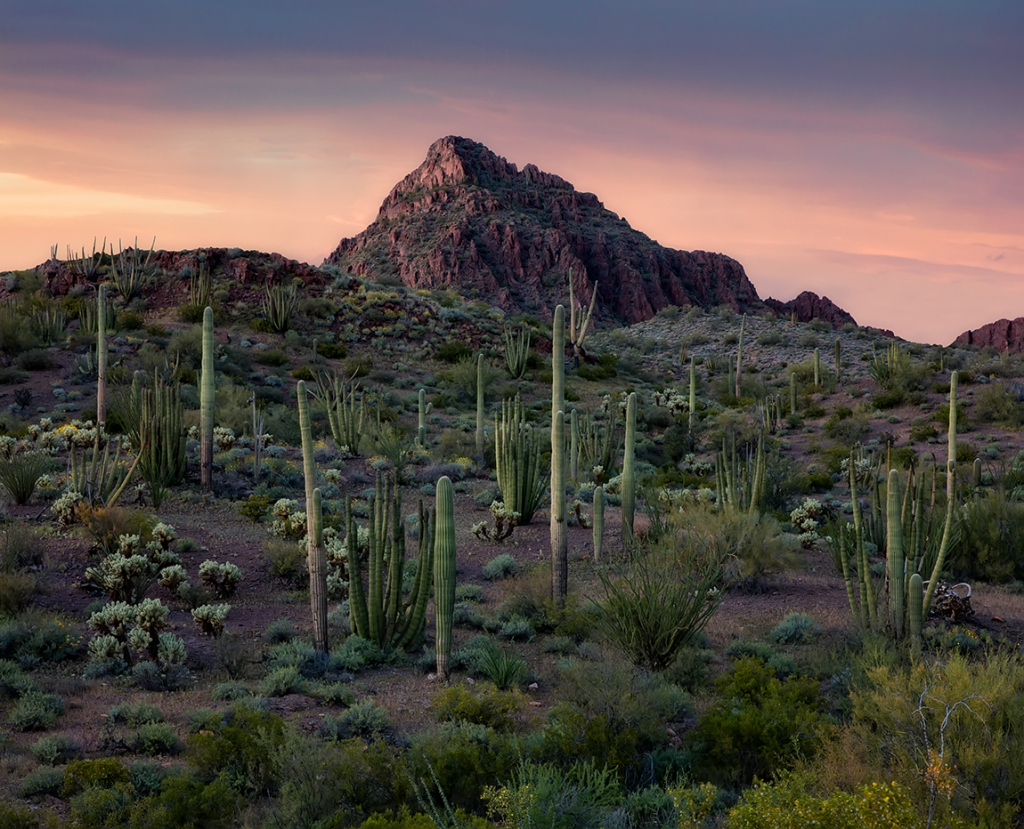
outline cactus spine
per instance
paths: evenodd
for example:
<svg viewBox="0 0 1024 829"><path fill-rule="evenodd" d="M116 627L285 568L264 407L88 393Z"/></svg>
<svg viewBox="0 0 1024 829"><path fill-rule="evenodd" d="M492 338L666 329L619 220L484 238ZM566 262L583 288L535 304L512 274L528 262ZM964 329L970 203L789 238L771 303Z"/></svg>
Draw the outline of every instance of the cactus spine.
<svg viewBox="0 0 1024 829"><path fill-rule="evenodd" d="M105 286L100 285L98 289L97 304L97 369L98 373L97 384L97 421L100 428L105 425L106 417L106 368L107 358L106 335L106 315Z"/></svg>
<svg viewBox="0 0 1024 829"><path fill-rule="evenodd" d="M602 556L604 533L604 493L602 485L595 488L593 498L594 509L593 518L593 530L594 560L595 564L600 564Z"/></svg>
<svg viewBox="0 0 1024 829"><path fill-rule="evenodd" d="M214 369L213 316L213 309L207 305L204 311L203 319L200 406L200 452L201 488L205 491L210 491L212 484L214 414L215 398Z"/></svg>
<svg viewBox="0 0 1024 829"><path fill-rule="evenodd" d="M453 490L451 481L446 475L439 479L436 489L436 510L434 560L434 579L437 673L442 680L447 681L450 674L449 668L452 643L453 611L455 600L455 532Z"/></svg>
<svg viewBox="0 0 1024 829"><path fill-rule="evenodd" d="M736 363L735 392L735 397L738 399L741 395L741 368L742 350L745 322L745 313L741 319L741 324L739 336Z"/></svg>
<svg viewBox="0 0 1024 829"><path fill-rule="evenodd" d="M426 450L426 418L432 410L432 403L425 402L425 389L421 388L418 393L418 442L421 449Z"/></svg>
<svg viewBox="0 0 1024 829"><path fill-rule="evenodd" d="M567 594L568 572L565 497L565 476L564 443L565 419L562 411L557 411L553 419L552 430L550 534L551 542L552 580L552 599L557 602L562 602Z"/></svg>
<svg viewBox="0 0 1024 829"><path fill-rule="evenodd" d="M310 582L310 596L314 646L317 651L323 652L327 650L327 597L326 576L327 570L326 553L322 540L322 514L320 506L319 491L316 487L316 469L305 381L299 381L297 388L298 415L301 435L307 518L307 560Z"/></svg>
<svg viewBox="0 0 1024 829"><path fill-rule="evenodd" d="M476 452L482 462L484 455L484 381L483 356L482 352L478 354L477 363L477 377L476 386L477 398L476 402L477 406L476 411Z"/></svg>
<svg viewBox="0 0 1024 829"><path fill-rule="evenodd" d="M635 468L636 412L636 393L632 391L627 398L625 443L622 476L622 507L623 539L624 543L631 542L633 534L635 503Z"/></svg>

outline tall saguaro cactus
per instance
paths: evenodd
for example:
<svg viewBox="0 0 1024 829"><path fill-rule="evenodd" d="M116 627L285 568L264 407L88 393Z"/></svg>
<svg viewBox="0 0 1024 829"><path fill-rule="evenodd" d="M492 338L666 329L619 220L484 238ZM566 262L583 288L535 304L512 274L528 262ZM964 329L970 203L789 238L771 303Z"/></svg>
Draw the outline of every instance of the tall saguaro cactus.
<svg viewBox="0 0 1024 829"><path fill-rule="evenodd" d="M452 642L453 612L455 601L455 556L456 552L453 489L450 479L443 475L436 485L436 508L434 562L434 579L437 674L445 682L450 676L450 661Z"/></svg>
<svg viewBox="0 0 1024 829"><path fill-rule="evenodd" d="M97 421L101 429L105 425L106 417L106 370L107 358L106 335L106 313L105 286L100 284L97 295L97 407Z"/></svg>
<svg viewBox="0 0 1024 829"><path fill-rule="evenodd" d="M593 500L593 529L594 563L600 565L602 556L604 535L604 492L602 486L597 486L594 491Z"/></svg>
<svg viewBox="0 0 1024 829"><path fill-rule="evenodd" d="M696 372L694 359L691 355L690 362L689 391L689 408L688 427L691 443L694 441L694 430L696 419Z"/></svg>
<svg viewBox="0 0 1024 829"><path fill-rule="evenodd" d="M622 506L623 542L632 541L634 523L635 501L635 451L636 429L636 392L631 392L627 399L625 444L622 477Z"/></svg>
<svg viewBox="0 0 1024 829"><path fill-rule="evenodd" d="M484 455L484 383L483 352L478 354L477 363L477 380L476 384L477 398L476 423L476 450L477 454L482 460Z"/></svg>
<svg viewBox="0 0 1024 829"><path fill-rule="evenodd" d="M316 499L316 468L305 381L299 381L297 388L298 415L301 435L306 502L308 544L307 548L314 647L320 652L327 651L327 595L326 578L327 570L326 553L322 541L322 519L314 518L318 505Z"/></svg>
<svg viewBox="0 0 1024 829"><path fill-rule="evenodd" d="M565 307L559 304L554 311L552 342L552 419L557 412L564 411L565 365Z"/></svg>
<svg viewBox="0 0 1024 829"><path fill-rule="evenodd" d="M582 347L592 315L596 300L598 282L594 283L590 304L584 314L581 304L578 313L574 295L572 272L570 268L568 277L569 287L570 318L569 329L569 336L573 351L574 366L579 367Z"/></svg>
<svg viewBox="0 0 1024 829"><path fill-rule="evenodd" d="M741 397L741 389L742 349L746 314L741 319L741 325L739 334L736 364L735 391L735 396L737 399Z"/></svg>
<svg viewBox="0 0 1024 829"><path fill-rule="evenodd" d="M567 594L568 572L566 514L565 495L565 463L564 454L565 434L565 420L563 411L557 411L554 416L552 426L551 490L550 527L552 576L552 599L557 602L562 602Z"/></svg>
<svg viewBox="0 0 1024 829"><path fill-rule="evenodd" d="M212 307L207 306L204 311L203 319L200 404L200 453L201 487L204 491L209 491L212 486L214 411L215 402L213 326L214 318Z"/></svg>
<svg viewBox="0 0 1024 829"><path fill-rule="evenodd" d="M888 478L887 501L887 556L889 587L889 608L890 622L897 638L902 638L904 631L905 568L903 547L902 526L900 515L901 505L899 472L891 468Z"/></svg>

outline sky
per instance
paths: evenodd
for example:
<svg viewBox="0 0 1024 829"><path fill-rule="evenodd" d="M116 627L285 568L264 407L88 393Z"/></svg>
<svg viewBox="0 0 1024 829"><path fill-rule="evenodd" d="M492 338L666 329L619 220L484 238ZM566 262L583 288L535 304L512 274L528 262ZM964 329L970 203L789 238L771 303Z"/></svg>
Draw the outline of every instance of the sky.
<svg viewBox="0 0 1024 829"><path fill-rule="evenodd" d="M51 247L91 250L94 239L174 249L216 246L272 251L313 264L370 223L392 186L422 162L432 141L449 134L473 138L520 167L530 162L575 184L664 246L724 252L742 263L760 296L788 300L804 289L828 296L863 324L887 328L908 340L949 344L961 331L1024 314L1024 4L1016 0L831 0L643 0L619 1L380 0L372 4L317 0L148 0L0 0L0 270L25 269L47 260Z"/></svg>

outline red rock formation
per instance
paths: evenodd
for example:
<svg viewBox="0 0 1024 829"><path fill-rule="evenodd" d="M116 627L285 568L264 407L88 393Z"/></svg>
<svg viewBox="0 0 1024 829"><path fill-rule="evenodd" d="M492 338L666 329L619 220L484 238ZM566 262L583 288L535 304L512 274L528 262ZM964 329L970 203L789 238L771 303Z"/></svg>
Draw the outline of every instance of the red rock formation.
<svg viewBox="0 0 1024 829"><path fill-rule="evenodd" d="M990 347L1000 352L1024 353L1024 317L1019 317L1012 320L1002 319L983 326L979 329L966 331L957 337L952 345L985 347Z"/></svg>
<svg viewBox="0 0 1024 829"><path fill-rule="evenodd" d="M838 329L847 324L857 325L854 318L846 311L834 303L827 297L820 297L811 291L805 291L789 302L784 302L771 298L765 299L765 304L774 310L782 317L791 317L795 312L797 321L808 322L814 319L820 319L830 324L834 329Z"/></svg>
<svg viewBox="0 0 1024 829"><path fill-rule="evenodd" d="M762 306L740 263L724 255L700 251L686 252L662 247L603 206L594 194L577 192L570 183L529 163L521 170L478 143L451 135L432 144L422 165L399 182L386 198L374 223L358 236L342 240L324 263L354 274L374 278L397 275L408 286L418 288L455 288L468 298L479 298L506 309L526 310L549 317L555 305L567 301L566 274L572 269L576 296L586 305L596 282L598 286L597 316L630 323L648 319L666 305L727 305L740 312Z"/></svg>

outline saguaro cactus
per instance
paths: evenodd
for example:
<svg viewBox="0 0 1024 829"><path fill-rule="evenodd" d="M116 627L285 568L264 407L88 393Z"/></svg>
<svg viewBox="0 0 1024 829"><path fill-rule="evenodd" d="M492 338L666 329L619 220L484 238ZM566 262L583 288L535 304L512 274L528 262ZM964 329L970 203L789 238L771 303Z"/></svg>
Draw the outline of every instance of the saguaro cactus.
<svg viewBox="0 0 1024 829"><path fill-rule="evenodd" d="M476 425L476 450L477 454L482 460L484 455L484 383L483 354L479 353L477 360L477 380L476 384L477 398Z"/></svg>
<svg viewBox="0 0 1024 829"><path fill-rule="evenodd" d="M448 680L452 641L453 613L455 601L455 531L453 489L451 481L446 475L439 479L436 489L435 549L434 556L434 579L437 674L443 680Z"/></svg>
<svg viewBox="0 0 1024 829"><path fill-rule="evenodd" d="M574 484L578 481L579 451L579 431L577 410L573 409L570 416L570 455L569 459L570 477Z"/></svg>
<svg viewBox="0 0 1024 829"><path fill-rule="evenodd" d="M908 613L909 633L915 650L920 649L923 624L923 601L924 591L922 578L919 573L913 573L908 582Z"/></svg>
<svg viewBox="0 0 1024 829"><path fill-rule="evenodd" d="M554 311L552 342L552 420L557 412L564 412L565 356L565 308L559 304Z"/></svg>
<svg viewBox="0 0 1024 829"><path fill-rule="evenodd" d="M890 623L897 638L902 638L904 631L905 566L904 562L902 528L900 512L901 506L899 472L893 468L889 473L887 495L887 557L889 588L889 609Z"/></svg>
<svg viewBox="0 0 1024 829"><path fill-rule="evenodd" d="M797 410L797 381L795 372L790 372L790 414L796 414Z"/></svg>
<svg viewBox="0 0 1024 829"><path fill-rule="evenodd" d="M622 507L623 541L628 542L632 540L634 522L635 500L635 469L636 411L636 393L632 392L627 399L625 447L624 452L622 479Z"/></svg>
<svg viewBox="0 0 1024 829"><path fill-rule="evenodd" d="M688 429L691 442L694 440L694 431L696 416L696 372L694 359L691 355L690 362L689 404Z"/></svg>
<svg viewBox="0 0 1024 829"><path fill-rule="evenodd" d="M600 564L602 556L604 533L604 492L602 486L597 486L594 491L593 500L594 509L593 516L593 532L594 560L595 564Z"/></svg>
<svg viewBox="0 0 1024 829"><path fill-rule="evenodd" d="M426 418L432 410L432 403L425 402L425 389L421 388L418 393L418 442L421 449L426 450Z"/></svg>
<svg viewBox="0 0 1024 829"><path fill-rule="evenodd" d="M597 295L598 282L595 282L592 291L591 301L586 312L582 312L582 304L578 312L574 295L572 272L570 268L568 277L569 287L570 318L569 331L570 341L573 348L574 367L579 367L582 347L592 315Z"/></svg>
<svg viewBox="0 0 1024 829"><path fill-rule="evenodd" d="M818 348L815 348L814 353L813 361L814 381L814 385L816 389L820 386L820 352Z"/></svg>
<svg viewBox="0 0 1024 829"><path fill-rule="evenodd" d="M305 381L299 381L297 388L298 413L303 454L303 462L306 502L308 544L307 548L314 647L319 651L327 651L327 593L326 578L327 570L326 553L322 541L322 520L313 516L318 512L316 496L316 469Z"/></svg>
<svg viewBox="0 0 1024 829"><path fill-rule="evenodd" d="M745 321L745 313L741 319L741 325L739 335L736 363L735 394L736 398L741 398L741 367L742 351Z"/></svg>
<svg viewBox="0 0 1024 829"><path fill-rule="evenodd" d="M200 402L200 453L201 487L204 491L210 491L212 484L214 413L215 399L213 321L214 317L212 308L207 306L204 311L203 319Z"/></svg>
<svg viewBox="0 0 1024 829"><path fill-rule="evenodd" d="M106 315L105 286L99 285L97 299L97 421L100 429L105 426L106 416L106 370L107 358L106 335Z"/></svg>
<svg viewBox="0 0 1024 829"><path fill-rule="evenodd" d="M842 370L841 357L841 346L840 339L836 338L834 342L834 359L837 385L841 382L841 374Z"/></svg>
<svg viewBox="0 0 1024 829"><path fill-rule="evenodd" d="M552 425L551 489L550 529L552 573L552 599L557 602L562 602L567 594L568 572L565 497L565 475L564 442L565 419L562 410L555 413Z"/></svg>

